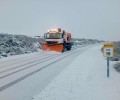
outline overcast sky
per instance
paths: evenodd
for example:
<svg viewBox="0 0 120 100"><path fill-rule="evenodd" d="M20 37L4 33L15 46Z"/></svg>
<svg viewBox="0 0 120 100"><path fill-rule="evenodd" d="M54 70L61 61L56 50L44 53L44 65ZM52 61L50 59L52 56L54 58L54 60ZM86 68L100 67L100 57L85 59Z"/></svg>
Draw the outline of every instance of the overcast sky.
<svg viewBox="0 0 120 100"><path fill-rule="evenodd" d="M43 35L43 33L48 32L46 31L51 28L62 27L60 28L67 30L65 31L71 32L73 37L86 38L98 39L105 40L120 40L120 0L0 0L0 32L14 34L23 34L31 36Z"/></svg>

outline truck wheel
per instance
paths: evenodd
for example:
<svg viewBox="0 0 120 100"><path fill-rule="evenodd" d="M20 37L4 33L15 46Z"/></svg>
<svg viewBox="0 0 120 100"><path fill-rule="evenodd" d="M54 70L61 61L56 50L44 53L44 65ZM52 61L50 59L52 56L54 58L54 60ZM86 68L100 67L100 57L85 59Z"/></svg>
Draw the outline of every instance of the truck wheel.
<svg viewBox="0 0 120 100"><path fill-rule="evenodd" d="M71 50L71 47L68 47L67 50Z"/></svg>
<svg viewBox="0 0 120 100"><path fill-rule="evenodd" d="M62 51L63 52L67 51L67 48L65 46Z"/></svg>

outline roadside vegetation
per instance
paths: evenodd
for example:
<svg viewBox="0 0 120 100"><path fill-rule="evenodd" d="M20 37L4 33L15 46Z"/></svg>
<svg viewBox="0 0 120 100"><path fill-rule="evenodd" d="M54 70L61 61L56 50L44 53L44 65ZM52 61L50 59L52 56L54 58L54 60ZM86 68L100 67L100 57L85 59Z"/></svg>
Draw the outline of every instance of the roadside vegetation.
<svg viewBox="0 0 120 100"><path fill-rule="evenodd" d="M27 53L36 52L37 50L36 43L37 45L38 39L23 35L15 35L0 33L0 58L4 57L8 57L9 56L23 54Z"/></svg>
<svg viewBox="0 0 120 100"><path fill-rule="evenodd" d="M114 63L114 66L113 66L116 71L119 72L120 72L120 41L116 42L114 42L115 51L115 55L118 59L118 61L115 65Z"/></svg>

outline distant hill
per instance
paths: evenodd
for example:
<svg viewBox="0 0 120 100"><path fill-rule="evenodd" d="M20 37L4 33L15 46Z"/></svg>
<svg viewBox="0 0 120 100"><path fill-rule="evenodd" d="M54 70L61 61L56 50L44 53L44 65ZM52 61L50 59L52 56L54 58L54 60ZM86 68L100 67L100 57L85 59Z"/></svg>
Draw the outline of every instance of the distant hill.
<svg viewBox="0 0 120 100"><path fill-rule="evenodd" d="M105 41L94 39L84 39L76 38L72 38L73 45L79 45L88 44L92 44L101 43Z"/></svg>

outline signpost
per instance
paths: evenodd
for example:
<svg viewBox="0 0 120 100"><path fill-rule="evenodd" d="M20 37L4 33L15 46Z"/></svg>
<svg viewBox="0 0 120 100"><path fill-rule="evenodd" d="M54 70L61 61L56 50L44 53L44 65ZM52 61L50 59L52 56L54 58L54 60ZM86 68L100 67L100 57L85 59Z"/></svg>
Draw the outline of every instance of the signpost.
<svg viewBox="0 0 120 100"><path fill-rule="evenodd" d="M109 58L114 56L114 45L111 43L105 43L103 49L103 54L105 58L106 56L107 60L107 77L109 77Z"/></svg>

